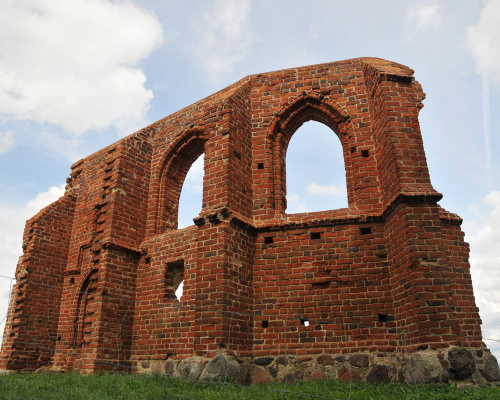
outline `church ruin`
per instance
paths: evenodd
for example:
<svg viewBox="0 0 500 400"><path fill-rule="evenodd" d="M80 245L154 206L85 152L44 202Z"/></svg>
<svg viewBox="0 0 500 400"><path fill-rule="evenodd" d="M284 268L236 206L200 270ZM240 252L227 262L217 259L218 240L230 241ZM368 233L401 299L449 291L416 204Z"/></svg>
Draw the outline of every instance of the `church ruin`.
<svg viewBox="0 0 500 400"><path fill-rule="evenodd" d="M64 196L27 221L23 242L24 253L18 264L0 358L1 369L31 371L43 367L55 370L89 372L108 370L150 371L153 367L182 376L191 374L186 360L210 360L221 354L234 364L248 364L269 380L283 379L283 369L305 379L330 376L341 379L346 369L369 381L376 368L382 380L409 380L408 370L426 358L437 366L435 376L423 376L422 382L473 378L474 369L461 378L454 372L453 351L469 354L485 380L499 380L485 366L497 364L482 342L479 313L474 300L468 257L470 251L460 227L462 219L437 204L442 197L431 185L418 119L425 95L408 67L381 59L361 58L249 76L73 164ZM348 208L299 214L286 214L286 155L288 143L297 129L310 119L327 125L340 140L346 175ZM191 227L177 229L179 195L191 164L204 154L203 206ZM180 281L185 281L181 302L173 295ZM280 363L284 354L290 361Z"/></svg>

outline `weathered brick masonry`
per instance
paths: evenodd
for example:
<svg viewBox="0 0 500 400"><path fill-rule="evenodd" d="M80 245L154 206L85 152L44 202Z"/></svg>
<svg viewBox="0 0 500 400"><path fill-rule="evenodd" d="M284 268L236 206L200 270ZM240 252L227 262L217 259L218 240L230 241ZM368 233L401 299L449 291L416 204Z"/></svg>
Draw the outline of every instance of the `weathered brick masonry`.
<svg viewBox="0 0 500 400"><path fill-rule="evenodd" d="M418 119L424 95L410 68L381 59L363 58L252 75L123 139L74 164L64 196L27 221L23 245L24 253L18 265L0 360L2 369L31 370L46 366L64 370L74 369L84 372L116 368L116 362L140 371L156 360L208 357L227 351L245 359L283 355L283 349L299 363L312 358L324 366L325 354L352 353L370 354L370 365L379 357L433 350L443 366L446 351L462 344L481 352L484 348L469 270L468 247L460 228L461 219L437 205L442 196L431 186ZM286 214L286 150L295 130L311 119L329 126L342 143L349 208L302 214ZM191 164L204 153L204 184L202 209L191 227L177 230L178 201L184 180ZM181 304L175 299L174 292L181 279L185 281ZM335 369L339 379L345 370Z"/></svg>

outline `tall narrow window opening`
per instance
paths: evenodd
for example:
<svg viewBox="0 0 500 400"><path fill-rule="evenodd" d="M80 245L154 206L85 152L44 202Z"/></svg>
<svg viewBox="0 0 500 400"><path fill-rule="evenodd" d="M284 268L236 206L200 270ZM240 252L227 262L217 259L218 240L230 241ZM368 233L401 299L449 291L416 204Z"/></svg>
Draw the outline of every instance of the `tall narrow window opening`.
<svg viewBox="0 0 500 400"><path fill-rule="evenodd" d="M288 146L286 156L287 214L328 210L348 207L346 185L346 177L342 145L336 135L327 125L314 121L307 121L293 135Z"/></svg>
<svg viewBox="0 0 500 400"><path fill-rule="evenodd" d="M179 200L178 217L178 229L184 228L193 225L193 218L197 217L202 207L203 188L204 168L204 155L202 154L191 166L184 181Z"/></svg>
<svg viewBox="0 0 500 400"><path fill-rule="evenodd" d="M165 277L165 298L168 300L173 300L177 298L179 301L182 294L182 288L184 280L184 260L180 260L172 262L168 262Z"/></svg>
<svg viewBox="0 0 500 400"><path fill-rule="evenodd" d="M155 231L159 233L193 225L193 218L199 215L200 205L201 201L186 200L185 197L198 193L198 199L202 196L202 192L204 168L204 160L202 156L204 152L205 138L201 137L199 132L186 133L184 140L180 140L170 151L166 156L160 175L160 187L157 208ZM184 209L181 211L182 219L179 224L179 207L181 192L184 192L181 207ZM185 181L189 171L191 176ZM190 217L185 217L187 213Z"/></svg>

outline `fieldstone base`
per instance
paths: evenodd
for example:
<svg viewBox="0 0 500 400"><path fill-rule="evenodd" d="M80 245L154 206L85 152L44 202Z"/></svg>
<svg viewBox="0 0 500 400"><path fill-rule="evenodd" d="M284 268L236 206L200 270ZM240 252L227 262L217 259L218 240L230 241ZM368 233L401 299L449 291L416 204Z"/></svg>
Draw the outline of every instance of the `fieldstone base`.
<svg viewBox="0 0 500 400"><path fill-rule="evenodd" d="M300 380L314 380L330 378L342 381L364 381L374 384L389 382L398 382L411 384L436 383L450 383L500 386L500 370L496 359L487 349L478 349L471 351L465 348L457 346L442 350L421 350L408 355L361 352L348 355L334 354L291 356L269 356L250 359L220 353L214 358L192 357L179 360L142 360L137 362L137 373L153 373L188 379L195 381L225 381L243 384L266 384L272 382L285 382L290 383Z"/></svg>
<svg viewBox="0 0 500 400"><path fill-rule="evenodd" d="M10 370L0 369L0 376L8 375L16 373L16 371L12 370Z"/></svg>

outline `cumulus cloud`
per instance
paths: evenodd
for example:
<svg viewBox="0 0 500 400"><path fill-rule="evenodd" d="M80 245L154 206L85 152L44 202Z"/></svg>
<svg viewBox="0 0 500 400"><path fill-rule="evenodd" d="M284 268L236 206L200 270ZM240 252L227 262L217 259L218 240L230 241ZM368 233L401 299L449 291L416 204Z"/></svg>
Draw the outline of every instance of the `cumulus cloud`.
<svg viewBox="0 0 500 400"><path fill-rule="evenodd" d="M29 217L35 214L43 208L55 201L64 195L65 189L65 184L61 184L57 186L52 186L45 192L38 193L35 198L29 201L24 209L23 213Z"/></svg>
<svg viewBox="0 0 500 400"><path fill-rule="evenodd" d="M58 125L75 136L91 129L101 130L114 126L121 130L125 126L144 122L147 110L153 95L152 91L145 88L146 76L138 65L162 42L162 28L155 16L137 7L131 1L85 0L25 0L21 2L14 0L5 0L0 15L0 113L9 118Z"/></svg>
<svg viewBox="0 0 500 400"><path fill-rule="evenodd" d="M307 186L307 190L308 194L313 195L336 196L347 196L346 186L338 186L334 184L328 185L321 185L314 183L309 183Z"/></svg>
<svg viewBox="0 0 500 400"><path fill-rule="evenodd" d="M480 203L470 207L476 215L475 224L470 223L464 224L464 230L471 248L470 259L475 296L483 322L483 335L488 338L500 339L500 293L498 289L500 285L500 236L500 191L491 191ZM486 343L489 345L494 343Z"/></svg>
<svg viewBox="0 0 500 400"><path fill-rule="evenodd" d="M18 207L14 205L0 203L0 264L3 268L4 273L7 267L12 274L17 263L17 258L21 255L22 249L22 237L25 221L33 216L39 211L63 195L65 184L57 186L51 186L46 192L42 192L38 194L23 207Z"/></svg>
<svg viewBox="0 0 500 400"><path fill-rule="evenodd" d="M217 82L223 74L231 71L234 64L243 61L248 50L255 40L255 35L252 31L249 24L250 0L235 1L231 0L215 0L212 7L201 16L193 25L195 36L194 55L201 68L205 70L211 80Z"/></svg>
<svg viewBox="0 0 500 400"><path fill-rule="evenodd" d="M0 132L0 154L8 152L14 145L14 140L13 135L11 131L8 131L4 132Z"/></svg>
<svg viewBox="0 0 500 400"><path fill-rule="evenodd" d="M436 28L442 25L442 20L441 16L442 6L438 4L434 4L428 5L421 4L410 8L407 15L410 20L414 20L417 24L417 29L424 29L430 27Z"/></svg>
<svg viewBox="0 0 500 400"><path fill-rule="evenodd" d="M5 318L7 311L10 288L13 281L7 277L13 277L15 272L19 256L22 254L22 238L24 229L25 221L33 216L39 211L63 195L65 184L57 186L52 186L45 192L41 192L31 200L23 207L0 203L0 269L0 309L0 321ZM4 323L0 324L0 335L3 333Z"/></svg>

